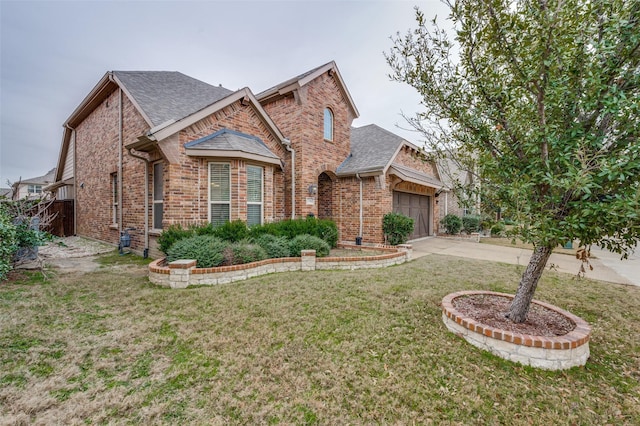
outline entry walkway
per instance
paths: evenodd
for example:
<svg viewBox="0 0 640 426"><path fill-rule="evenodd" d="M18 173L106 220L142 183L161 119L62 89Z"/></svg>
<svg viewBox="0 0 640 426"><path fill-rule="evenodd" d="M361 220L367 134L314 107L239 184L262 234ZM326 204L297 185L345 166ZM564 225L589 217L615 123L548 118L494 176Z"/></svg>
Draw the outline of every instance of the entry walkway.
<svg viewBox="0 0 640 426"><path fill-rule="evenodd" d="M514 264L526 266L532 254L532 250L510 247L499 246L491 244L483 244L473 241L449 239L445 238L430 237L425 239L410 242L413 247L413 259L433 254L438 254ZM589 259L594 269L587 271L586 278L616 283L640 286L640 257L632 256L629 260L621 261L619 255L598 249L592 249L592 253L597 259ZM552 264L554 270L574 275L578 273L581 262L571 255L553 253L547 264L547 271Z"/></svg>

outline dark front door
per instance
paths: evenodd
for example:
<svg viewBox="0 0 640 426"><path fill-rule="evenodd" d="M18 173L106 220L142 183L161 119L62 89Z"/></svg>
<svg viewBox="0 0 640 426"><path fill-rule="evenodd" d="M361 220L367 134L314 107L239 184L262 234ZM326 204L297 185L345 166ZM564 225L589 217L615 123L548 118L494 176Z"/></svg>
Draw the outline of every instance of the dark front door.
<svg viewBox="0 0 640 426"><path fill-rule="evenodd" d="M414 219L414 231L410 238L413 239L430 236L431 208L431 197L429 196L394 191L393 210L394 212L403 214Z"/></svg>

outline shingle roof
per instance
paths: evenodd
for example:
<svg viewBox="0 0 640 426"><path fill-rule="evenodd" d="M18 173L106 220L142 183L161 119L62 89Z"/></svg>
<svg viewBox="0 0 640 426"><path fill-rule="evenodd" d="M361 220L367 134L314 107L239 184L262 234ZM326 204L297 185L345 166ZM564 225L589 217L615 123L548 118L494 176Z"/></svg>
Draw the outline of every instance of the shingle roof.
<svg viewBox="0 0 640 426"><path fill-rule="evenodd" d="M204 150L238 151L270 158L279 159L279 157L272 153L260 138L239 132L226 129L222 129L212 134L190 142L184 145L185 148Z"/></svg>
<svg viewBox="0 0 640 426"><path fill-rule="evenodd" d="M283 88L288 86L298 81L302 80L306 77L312 74L318 70L334 62L328 62L330 63L324 64L306 72L296 76L278 84L267 89L257 94L256 96L259 100L270 94L278 91Z"/></svg>
<svg viewBox="0 0 640 426"><path fill-rule="evenodd" d="M372 124L358 128L351 128L351 154L338 168L336 172L339 175L352 175L356 173L361 173L378 171L382 172L385 168L393 159L399 148L405 141L399 136L377 126Z"/></svg>
<svg viewBox="0 0 640 426"><path fill-rule="evenodd" d="M439 189L445 185L441 181L432 176L425 173L402 165L397 163L393 163L390 169L391 173L399 175L403 180L407 180L416 182L425 185L435 187Z"/></svg>
<svg viewBox="0 0 640 426"><path fill-rule="evenodd" d="M26 179L23 179L19 182L22 184L46 184L51 183L55 181L56 168L52 168L54 169L49 170L45 175Z"/></svg>
<svg viewBox="0 0 640 426"><path fill-rule="evenodd" d="M234 92L220 86L213 86L201 81L178 72L162 71L113 71L113 73L121 83L150 120L155 127L170 120L179 120L196 112Z"/></svg>

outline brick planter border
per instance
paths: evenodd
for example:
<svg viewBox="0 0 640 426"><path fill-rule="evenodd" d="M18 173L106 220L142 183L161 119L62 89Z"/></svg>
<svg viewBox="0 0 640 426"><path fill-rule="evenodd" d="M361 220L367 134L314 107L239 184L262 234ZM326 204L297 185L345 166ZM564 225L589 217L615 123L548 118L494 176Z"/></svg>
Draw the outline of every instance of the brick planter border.
<svg viewBox="0 0 640 426"><path fill-rule="evenodd" d="M384 254L370 256L334 257L316 258L314 250L303 250L300 257L268 259L247 264L209 268L197 268L196 260L179 260L166 264L165 259L158 259L149 264L149 280L158 285L173 288L184 288L194 285L213 285L230 283L272 273L292 271L334 270L338 269L349 270L385 267L411 261L412 245L400 245L396 247L382 246L358 246L347 244L339 244L339 248L384 251Z"/></svg>
<svg viewBox="0 0 640 426"><path fill-rule="evenodd" d="M585 365L590 353L589 348L589 343L591 328L584 320L570 313L552 305L535 300L531 302L554 311L566 317L576 325L575 329L565 335L549 337L516 333L496 328L483 324L465 316L454 307L453 302L456 298L469 295L494 295L513 299L514 295L488 291L462 291L446 295L442 301L443 322L450 331L463 338L476 347L486 350L502 358L515 362L547 370L561 370Z"/></svg>

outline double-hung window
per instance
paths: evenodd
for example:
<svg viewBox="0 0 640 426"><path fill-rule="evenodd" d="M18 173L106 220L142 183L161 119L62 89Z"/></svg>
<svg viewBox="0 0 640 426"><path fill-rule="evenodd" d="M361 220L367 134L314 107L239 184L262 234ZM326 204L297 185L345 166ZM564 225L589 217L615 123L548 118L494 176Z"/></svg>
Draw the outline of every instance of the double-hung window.
<svg viewBox="0 0 640 426"><path fill-rule="evenodd" d="M30 184L28 186L28 193L31 194L41 194L42 192L42 185Z"/></svg>
<svg viewBox="0 0 640 426"><path fill-rule="evenodd" d="M262 224L263 210L263 167L255 166L247 166L247 225Z"/></svg>
<svg viewBox="0 0 640 426"><path fill-rule="evenodd" d="M164 184L163 175L163 166L162 162L153 163L153 229L162 229L163 215L163 188Z"/></svg>
<svg viewBox="0 0 640 426"><path fill-rule="evenodd" d="M210 214L210 221L214 226L221 225L230 220L230 192L231 187L230 182L230 163L209 163L209 192Z"/></svg>

